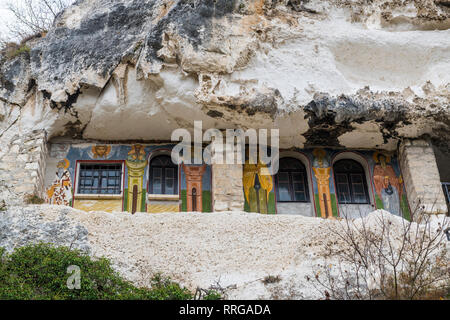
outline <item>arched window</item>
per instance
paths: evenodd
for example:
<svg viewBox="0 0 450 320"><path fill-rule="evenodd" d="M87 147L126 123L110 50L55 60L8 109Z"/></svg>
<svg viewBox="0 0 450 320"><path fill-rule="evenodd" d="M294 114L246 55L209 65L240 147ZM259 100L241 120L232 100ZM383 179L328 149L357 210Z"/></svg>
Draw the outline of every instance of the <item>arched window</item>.
<svg viewBox="0 0 450 320"><path fill-rule="evenodd" d="M370 204L370 203L367 185L364 168L356 160L344 159L336 162L333 166L339 203L344 204Z"/></svg>
<svg viewBox="0 0 450 320"><path fill-rule="evenodd" d="M173 164L170 156L162 155L153 158L150 162L150 175L149 177L150 181L149 190L150 194L162 194L173 195L178 194L178 169L177 165Z"/></svg>
<svg viewBox="0 0 450 320"><path fill-rule="evenodd" d="M310 202L306 170L302 162L294 158L287 157L285 158L281 158L279 164L279 170L276 176L276 180L277 202Z"/></svg>

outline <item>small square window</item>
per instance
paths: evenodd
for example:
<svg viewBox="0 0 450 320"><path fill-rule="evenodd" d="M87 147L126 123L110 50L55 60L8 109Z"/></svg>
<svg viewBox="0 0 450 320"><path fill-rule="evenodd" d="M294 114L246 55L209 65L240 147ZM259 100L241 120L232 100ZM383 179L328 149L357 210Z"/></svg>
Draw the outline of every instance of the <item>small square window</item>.
<svg viewBox="0 0 450 320"><path fill-rule="evenodd" d="M121 194L122 176L122 165L113 163L111 164L88 164L82 163L78 166L80 171L79 176L77 194Z"/></svg>

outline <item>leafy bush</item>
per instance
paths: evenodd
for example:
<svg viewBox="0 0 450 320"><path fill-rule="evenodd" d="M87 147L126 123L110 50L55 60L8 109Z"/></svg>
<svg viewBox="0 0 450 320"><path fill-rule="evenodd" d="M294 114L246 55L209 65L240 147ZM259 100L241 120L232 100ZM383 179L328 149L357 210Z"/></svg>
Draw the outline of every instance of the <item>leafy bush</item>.
<svg viewBox="0 0 450 320"><path fill-rule="evenodd" d="M64 247L55 247L50 244L42 244L30 245L16 249L13 253L6 255L4 249L0 248L0 299L78 299L153 299L157 300L174 299L192 299L192 294L186 289L182 288L176 283L167 278L163 279L159 274L152 279L152 288L138 288L118 275L112 268L109 261L105 258L94 260L82 252ZM80 289L69 289L67 283L71 273L67 273L67 268L72 265L78 266L80 270Z"/></svg>
<svg viewBox="0 0 450 320"><path fill-rule="evenodd" d="M204 300L219 300L223 299L222 295L218 292L214 290L210 290L201 298Z"/></svg>
<svg viewBox="0 0 450 320"><path fill-rule="evenodd" d="M25 204L43 204L45 201L43 199L36 195L33 194L29 194L24 197Z"/></svg>

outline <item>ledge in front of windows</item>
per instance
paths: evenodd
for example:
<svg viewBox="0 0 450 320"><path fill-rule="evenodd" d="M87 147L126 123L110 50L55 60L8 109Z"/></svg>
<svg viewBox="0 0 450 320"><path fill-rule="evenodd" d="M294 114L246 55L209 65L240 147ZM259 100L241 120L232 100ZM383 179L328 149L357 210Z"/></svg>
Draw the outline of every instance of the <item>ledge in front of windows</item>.
<svg viewBox="0 0 450 320"><path fill-rule="evenodd" d="M156 200L173 201L178 201L180 198L178 194L176 195L155 194L154 194L149 194L147 195L149 200Z"/></svg>
<svg viewBox="0 0 450 320"><path fill-rule="evenodd" d="M116 194L112 195L104 194L75 194L74 198L76 199L74 200L121 200L123 196L122 194Z"/></svg>

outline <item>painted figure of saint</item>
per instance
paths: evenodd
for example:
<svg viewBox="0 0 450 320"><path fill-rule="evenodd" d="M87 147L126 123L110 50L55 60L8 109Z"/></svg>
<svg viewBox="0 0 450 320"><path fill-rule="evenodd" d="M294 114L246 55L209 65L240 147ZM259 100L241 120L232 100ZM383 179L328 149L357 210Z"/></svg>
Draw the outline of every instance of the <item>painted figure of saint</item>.
<svg viewBox="0 0 450 320"><path fill-rule="evenodd" d="M127 207L127 211L132 213L139 212L144 212L145 208L142 200L146 198L143 193L144 188L143 179L145 168L147 165L146 154L144 146L139 144L137 144L132 146L127 156L126 165L128 169L128 197L127 195L128 202Z"/></svg>
<svg viewBox="0 0 450 320"><path fill-rule="evenodd" d="M127 161L136 162L144 162L147 160L145 159L146 153L143 145L138 144L134 144L131 149L128 153Z"/></svg>
<svg viewBox="0 0 450 320"><path fill-rule="evenodd" d="M328 158L327 160L327 155L325 149L317 148L313 150L314 159L313 162L313 171L314 171L318 186L318 192L320 211L320 216L323 218L333 218L332 211L331 196L329 184L331 167L330 169Z"/></svg>
<svg viewBox="0 0 450 320"><path fill-rule="evenodd" d="M53 183L47 191L47 203L52 204L69 206L72 199L72 186L70 174L68 168L70 164L68 160L64 159L57 164L57 169L55 179Z"/></svg>
<svg viewBox="0 0 450 320"><path fill-rule="evenodd" d="M272 177L269 172L266 165L259 161L258 164L251 164L248 159L244 165L243 176L244 194L246 199L249 204L250 210L251 212L268 213L268 207L269 193L273 188L273 184Z"/></svg>
<svg viewBox="0 0 450 320"><path fill-rule="evenodd" d="M109 145L94 145L88 152L89 156L93 159L106 159L110 158L111 154L111 146Z"/></svg>
<svg viewBox="0 0 450 320"><path fill-rule="evenodd" d="M390 164L390 156L382 154L375 152L373 157L376 163L374 170L374 183L376 192L378 196L381 200L383 204L384 209L389 212L393 214L401 216L400 204L402 193L402 181L401 177L397 177L393 168Z"/></svg>

